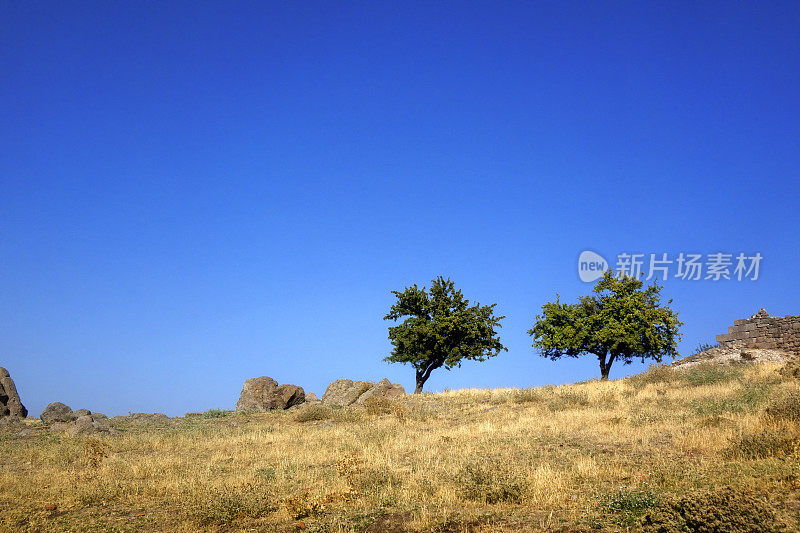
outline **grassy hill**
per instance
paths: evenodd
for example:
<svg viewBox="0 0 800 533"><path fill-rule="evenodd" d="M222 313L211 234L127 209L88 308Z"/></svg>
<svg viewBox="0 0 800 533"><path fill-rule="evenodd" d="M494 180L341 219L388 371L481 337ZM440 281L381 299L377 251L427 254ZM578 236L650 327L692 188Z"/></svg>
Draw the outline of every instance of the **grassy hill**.
<svg viewBox="0 0 800 533"><path fill-rule="evenodd" d="M774 363L725 367L702 365L683 370L663 366L623 380L521 390L464 390L414 396L397 403L376 401L363 409L335 409L311 406L292 412L239 414L217 411L156 424L115 421L119 434L101 438L70 438L41 431L24 438L8 432L0 434L0 530L122 530L493 531L679 530L684 527L714 531L799 529L800 509L800 380Z"/></svg>

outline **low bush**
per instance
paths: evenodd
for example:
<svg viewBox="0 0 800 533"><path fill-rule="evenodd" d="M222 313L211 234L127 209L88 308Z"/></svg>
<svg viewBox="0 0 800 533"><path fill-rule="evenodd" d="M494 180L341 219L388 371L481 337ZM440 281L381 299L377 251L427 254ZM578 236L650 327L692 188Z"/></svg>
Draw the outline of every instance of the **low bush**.
<svg viewBox="0 0 800 533"><path fill-rule="evenodd" d="M656 506L659 501L656 495L650 489L631 488L623 486L610 493L604 494L598 497L601 511L612 516L616 523L623 526L630 526L637 524L646 511Z"/></svg>
<svg viewBox="0 0 800 533"><path fill-rule="evenodd" d="M226 410L218 409L210 409L200 414L202 418L211 419L224 418L230 416L231 412Z"/></svg>
<svg viewBox="0 0 800 533"><path fill-rule="evenodd" d="M192 502L190 514L202 527L228 525L240 519L256 519L272 512L277 509L272 498L267 493L256 493L249 491L235 491L217 492L210 494L195 495L188 500Z"/></svg>
<svg viewBox="0 0 800 533"><path fill-rule="evenodd" d="M691 355L696 355L714 348L718 348L720 346L719 343L704 343L702 342L697 345L693 354Z"/></svg>
<svg viewBox="0 0 800 533"><path fill-rule="evenodd" d="M648 512L641 521L642 528L647 532L673 533L694 531L708 533L739 533L762 532L768 533L785 531L786 527L779 519L773 506L753 492L741 489L725 488L717 491L694 494L665 503Z"/></svg>
<svg viewBox="0 0 800 533"><path fill-rule="evenodd" d="M334 413L332 409L326 406L318 405L308 405L298 411L294 417L296 421L303 422L327 420L333 417Z"/></svg>
<svg viewBox="0 0 800 533"><path fill-rule="evenodd" d="M392 401L387 398L379 397L370 397L364 402L364 406L368 414L376 416L384 414L388 414L392 412Z"/></svg>

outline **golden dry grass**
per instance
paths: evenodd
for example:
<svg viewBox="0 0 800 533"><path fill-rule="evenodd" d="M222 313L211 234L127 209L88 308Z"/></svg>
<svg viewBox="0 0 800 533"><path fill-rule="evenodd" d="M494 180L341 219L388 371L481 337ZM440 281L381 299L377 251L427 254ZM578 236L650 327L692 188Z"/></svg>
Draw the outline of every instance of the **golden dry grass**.
<svg viewBox="0 0 800 533"><path fill-rule="evenodd" d="M389 406L351 409L221 415L178 419L165 426L127 425L117 421L118 435L92 439L52 435L44 431L28 437L0 433L0 530L86 530L449 531L564 531L636 529L640 515L655 503L704 489L727 487L754 490L769 496L784 519L797 529L797 496L800 455L798 419L764 415L769 403L799 392L797 379L781 377L774 365L725 368L702 367L681 371L661 367L630 379L521 390L465 390L415 396Z"/></svg>

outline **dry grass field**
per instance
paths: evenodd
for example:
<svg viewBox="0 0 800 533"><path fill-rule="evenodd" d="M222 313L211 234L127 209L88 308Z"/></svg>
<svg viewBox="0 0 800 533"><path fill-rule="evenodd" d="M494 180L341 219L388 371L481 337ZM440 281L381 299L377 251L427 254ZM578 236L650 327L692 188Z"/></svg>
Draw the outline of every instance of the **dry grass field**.
<svg viewBox="0 0 800 533"><path fill-rule="evenodd" d="M361 409L335 409L312 406L290 412L237 414L217 410L156 425L114 422L120 433L102 438L71 438L42 431L23 438L9 432L0 435L0 531L127 530L192 531L599 531L654 530L757 531L797 530L800 517L800 380L774 364L725 367L700 366L684 371L662 366L628 379L521 390L464 390L413 396L398 403L376 402Z"/></svg>

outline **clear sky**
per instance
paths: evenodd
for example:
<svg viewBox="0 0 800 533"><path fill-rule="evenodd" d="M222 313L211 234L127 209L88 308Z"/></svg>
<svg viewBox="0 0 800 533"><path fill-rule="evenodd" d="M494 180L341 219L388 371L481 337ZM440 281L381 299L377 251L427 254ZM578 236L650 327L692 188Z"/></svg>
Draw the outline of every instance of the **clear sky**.
<svg viewBox="0 0 800 533"><path fill-rule="evenodd" d="M800 2L782 2L76 2L0 2L0 365L8 368L33 416L52 400L113 415L140 411L178 413L233 407L245 378L266 375L320 394L332 379L390 379L413 390L413 370L381 361L390 351L384 315L392 302L391 290L449 275L473 302L494 303L505 318L501 338L510 350L491 360L433 374L425 389L528 386L577 381L600 375L596 359L551 362L536 355L526 333L542 304L557 294L569 301L591 289L577 277L577 256L587 248L614 262L618 252L762 254L758 280L667 280L664 290L685 323L680 350L685 354L763 306L773 315L800 314L800 210ZM612 378L642 370L642 365L612 368Z"/></svg>

